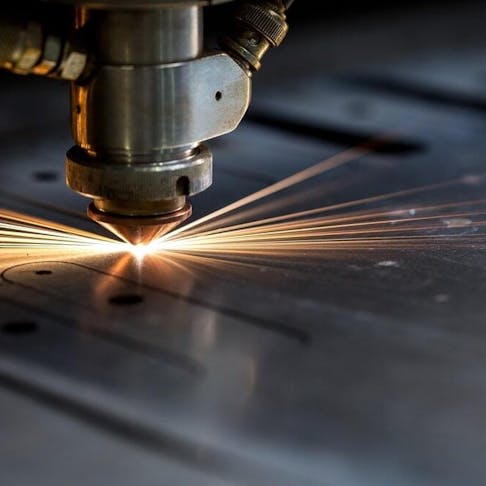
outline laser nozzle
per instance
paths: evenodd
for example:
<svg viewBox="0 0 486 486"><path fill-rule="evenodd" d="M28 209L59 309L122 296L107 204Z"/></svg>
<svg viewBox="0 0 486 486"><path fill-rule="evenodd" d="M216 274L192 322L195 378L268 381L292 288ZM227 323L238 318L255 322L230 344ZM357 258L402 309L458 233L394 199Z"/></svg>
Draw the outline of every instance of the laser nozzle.
<svg viewBox="0 0 486 486"><path fill-rule="evenodd" d="M174 229L191 216L192 212L192 205L188 202L180 209L172 212L161 214L146 216L138 216L122 215L101 211L92 203L89 205L87 213L90 218L124 241L133 245L147 245Z"/></svg>

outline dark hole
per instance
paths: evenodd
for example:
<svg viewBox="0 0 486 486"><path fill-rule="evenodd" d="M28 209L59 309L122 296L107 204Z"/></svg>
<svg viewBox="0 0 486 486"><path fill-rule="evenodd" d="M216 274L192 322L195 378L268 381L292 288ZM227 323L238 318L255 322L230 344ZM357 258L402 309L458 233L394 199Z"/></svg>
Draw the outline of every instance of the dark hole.
<svg viewBox="0 0 486 486"><path fill-rule="evenodd" d="M114 305L134 305L143 302L143 297L137 294L120 294L122 295L118 295L110 297L109 302Z"/></svg>
<svg viewBox="0 0 486 486"><path fill-rule="evenodd" d="M52 271L48 270L39 270L34 272L36 273L34 274L41 275L51 275L52 273Z"/></svg>
<svg viewBox="0 0 486 486"><path fill-rule="evenodd" d="M59 176L57 172L53 171L39 171L33 173L33 177L36 181L43 182L50 182L57 181Z"/></svg>
<svg viewBox="0 0 486 486"><path fill-rule="evenodd" d="M190 183L189 178L186 176L181 176L177 181L176 186L176 190L178 195L189 195Z"/></svg>
<svg viewBox="0 0 486 486"><path fill-rule="evenodd" d="M222 99L222 95L223 96L221 91L217 91L215 95L215 98L218 102L219 101Z"/></svg>
<svg viewBox="0 0 486 486"><path fill-rule="evenodd" d="M77 104L76 107L76 113L79 115L81 112L81 108L79 104Z"/></svg>
<svg viewBox="0 0 486 486"><path fill-rule="evenodd" d="M38 326L35 322L31 321L11 321L13 322L8 322L1 326L1 333L16 335L30 334L38 330Z"/></svg>

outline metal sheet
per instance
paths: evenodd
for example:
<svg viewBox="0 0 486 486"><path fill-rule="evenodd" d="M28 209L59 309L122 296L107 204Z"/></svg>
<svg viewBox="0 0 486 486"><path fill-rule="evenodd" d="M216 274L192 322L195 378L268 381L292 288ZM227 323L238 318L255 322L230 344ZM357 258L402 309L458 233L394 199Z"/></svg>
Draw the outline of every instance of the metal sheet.
<svg viewBox="0 0 486 486"><path fill-rule="evenodd" d="M486 386L483 377L486 358L483 350L486 276L486 251L479 246L331 253L320 259L260 259L214 263L201 259L179 261L169 257L140 261L127 255L49 256L23 255L1 263L0 306L0 383L5 436L0 458L0 483L19 484L33 473L39 483L50 481L52 469L58 471L58 484L79 467L82 453L86 454L84 476L70 477L69 484L129 484L136 476L141 484L167 483L338 484L482 484L484 472ZM320 181L317 199L323 205L484 172L484 118L476 112L382 93L365 86L340 85L335 79L303 77L294 87L262 85L253 118L225 140L215 142L215 187L193 200L199 216L339 152L352 141L393 130L411 149L370 155L326 175ZM27 80L15 89L27 105L36 99L35 86L56 110L8 125L0 123L0 199L4 206L93 230L92 224L82 219L85 201L66 190L58 165L69 142L56 89ZM483 185L459 184L439 195L457 201L482 197ZM40 452L41 444L52 443L73 462ZM434 202L438 194L426 192L416 203ZM0 104L8 108L10 95L1 91ZM17 459L22 451L28 459L23 470Z"/></svg>

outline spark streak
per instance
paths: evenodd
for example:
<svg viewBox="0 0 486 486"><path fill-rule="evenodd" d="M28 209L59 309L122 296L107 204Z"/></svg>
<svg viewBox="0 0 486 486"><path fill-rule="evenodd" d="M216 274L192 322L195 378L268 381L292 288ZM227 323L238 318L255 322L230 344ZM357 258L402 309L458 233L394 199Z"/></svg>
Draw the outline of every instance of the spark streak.
<svg viewBox="0 0 486 486"><path fill-rule="evenodd" d="M350 149L337 154L319 163L258 191L206 216L172 232L170 236L174 237L183 232L185 232L202 224L220 217L226 214L270 196L317 176L338 167L357 159L371 152L376 142L371 141L367 143Z"/></svg>
<svg viewBox="0 0 486 486"><path fill-rule="evenodd" d="M177 230L146 246L132 247L124 243L64 225L10 211L0 211L0 250L65 250L69 252L129 252L140 261L151 255L163 255L175 264L175 259L195 255L206 255L216 258L257 257L279 256L299 258L317 254L323 255L330 250L362 251L369 250L438 248L486 245L486 198L460 201L439 201L427 205L420 202L421 196L435 194L443 190L470 184L478 185L483 182L484 175L469 176L417 187L406 188L383 194L372 194L356 199L283 214L273 214L261 219L248 219L252 215L260 214L265 209L280 209L299 202L298 194L285 195L284 191L310 181L320 175L349 163L371 152L374 144L367 144L345 151L228 205ZM317 191L306 189L301 193L319 195ZM258 202L254 209L247 209ZM404 200L399 206L396 200Z"/></svg>
<svg viewBox="0 0 486 486"><path fill-rule="evenodd" d="M385 208L362 209L368 205L432 193L458 186L471 184L471 176L376 195L263 219L238 222L238 214L225 218L226 215L309 179L321 173L350 161L363 154L355 149L343 153L331 159L331 164L325 161L229 205L166 236L153 245L162 251L193 253L253 255L269 255L278 253L298 257L308 252L335 250L363 250L393 248L420 248L446 246L476 246L484 243L486 236L480 232L486 225L485 199L427 205L407 203L401 206L391 205ZM484 178L483 174L474 176L474 184L481 183ZM334 214L345 209L345 214ZM228 221L239 224L228 225Z"/></svg>
<svg viewBox="0 0 486 486"><path fill-rule="evenodd" d="M40 218L30 217L17 212L6 210L0 210L0 249L37 249L41 250L74 249L90 251L121 251L123 244L108 238Z"/></svg>

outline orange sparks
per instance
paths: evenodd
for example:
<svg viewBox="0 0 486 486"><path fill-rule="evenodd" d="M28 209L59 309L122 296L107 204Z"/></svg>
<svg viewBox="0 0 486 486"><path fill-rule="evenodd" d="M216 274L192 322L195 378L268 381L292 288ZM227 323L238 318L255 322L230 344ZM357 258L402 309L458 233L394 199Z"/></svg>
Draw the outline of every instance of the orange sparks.
<svg viewBox="0 0 486 486"><path fill-rule="evenodd" d="M340 250L402 249L485 244L486 236L482 231L486 224L486 199L452 202L438 202L428 205L412 203L411 197L427 195L462 184L481 183L484 175L466 177L387 193L371 195L354 200L284 214L270 215L263 219L249 220L249 215L260 213L265 204L273 209L287 207L289 202L299 202L296 193L269 204L266 200L328 171L355 160L373 151L371 143L345 151L256 192L174 231L149 245L133 247L125 243L60 224L10 211L0 211L0 249L12 251L31 250L65 250L69 252L129 252L140 260L149 255L162 254L175 258L183 254L260 255L300 256L321 251ZM253 213L246 208L256 203L260 203ZM392 200L403 199L400 207ZM303 192L310 194L307 186Z"/></svg>

